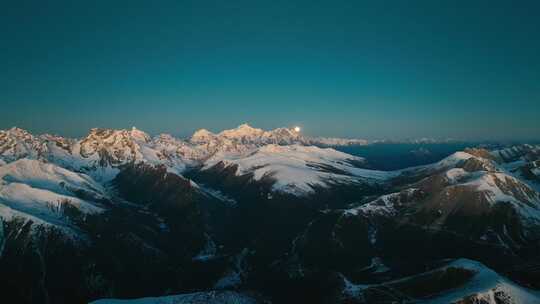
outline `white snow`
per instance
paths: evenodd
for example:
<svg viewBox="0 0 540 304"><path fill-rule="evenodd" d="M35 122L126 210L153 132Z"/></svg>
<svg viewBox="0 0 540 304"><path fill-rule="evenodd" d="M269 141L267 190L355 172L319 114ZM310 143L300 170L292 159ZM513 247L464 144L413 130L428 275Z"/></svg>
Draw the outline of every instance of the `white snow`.
<svg viewBox="0 0 540 304"><path fill-rule="evenodd" d="M468 176L472 179L468 182L461 184L467 186L467 185L476 187L477 190L488 193L491 203L506 201L517 201L515 197L503 193L496 183L496 180L500 180L504 181L506 178L510 178L515 181L515 179L507 175L503 174L480 172L481 173L471 174Z"/></svg>
<svg viewBox="0 0 540 304"><path fill-rule="evenodd" d="M445 303L453 303L468 296L482 293L482 297L493 300L488 304L497 304L490 295L493 291L493 289L503 291L512 298L512 303L529 304L533 304L540 303L540 293L517 285L514 283L478 262L466 259L460 259L450 263L447 267L459 267L475 271L476 273L472 279L464 285L460 286L455 289L433 297L420 303L424 303L440 304Z"/></svg>
<svg viewBox="0 0 540 304"><path fill-rule="evenodd" d="M474 157L474 156L468 153L460 151L458 151L440 161L436 163L435 162L435 167L443 168L446 167L452 167L463 161L468 159Z"/></svg>
<svg viewBox="0 0 540 304"><path fill-rule="evenodd" d="M526 225L540 225L540 195L534 190L514 177L504 173L486 172L480 172L482 173L470 174L473 179L461 185L475 186L477 190L487 194L490 202L493 204L501 202L508 202L512 204L518 212ZM514 191L518 191L528 201L524 202L520 200L515 196L504 192L497 185L496 180L503 183L509 180L516 184L520 184L523 188L512 186ZM531 198L530 193L533 193Z"/></svg>
<svg viewBox="0 0 540 304"><path fill-rule="evenodd" d="M235 139L238 138L260 138L265 132L264 130L256 128L254 128L250 126L246 123L239 125L236 129L225 130L219 133L218 136Z"/></svg>
<svg viewBox="0 0 540 304"><path fill-rule="evenodd" d="M520 216L520 218L525 227L536 227L540 226L540 194L535 189L513 175L509 174L501 167L497 167L494 171L482 171L468 172L460 168L452 168L442 173L448 183L442 191L447 191L454 187L469 187L476 193L485 195L489 203L493 206L500 203L510 203ZM355 216L360 214L370 216L374 215L383 216L394 216L399 213L395 205L400 203L400 193L393 193L381 196L373 201L355 208L344 210L344 214ZM457 157L452 157L453 160L467 158L462 154ZM416 191L413 187L406 191ZM445 165L453 161L444 161Z"/></svg>
<svg viewBox="0 0 540 304"><path fill-rule="evenodd" d="M249 126L245 123L236 128L228 130L215 134L205 129L201 129L195 132L191 137L190 142L196 144L215 148L216 150L225 151L235 150L239 146L247 146L252 148L270 144L290 145L294 144L324 146L336 146L365 145L369 143L365 140L361 139L329 138L325 137L306 137L293 128L278 128L273 130L267 131Z"/></svg>
<svg viewBox="0 0 540 304"><path fill-rule="evenodd" d="M132 127L132 129L130 133L130 135L134 140L144 142L149 142L151 138L150 137L148 134L142 131L137 129L136 127Z"/></svg>
<svg viewBox="0 0 540 304"><path fill-rule="evenodd" d="M413 167L402 169L395 172L408 175L413 174L420 172L433 172L439 170L453 168L464 161L475 156L468 153L459 151L454 153L438 162L431 164Z"/></svg>
<svg viewBox="0 0 540 304"><path fill-rule="evenodd" d="M327 187L331 183L354 183L359 182L361 177L364 181L380 182L393 176L391 172L361 169L354 167L350 162L363 162L362 158L352 156L348 154L331 149L324 149L312 146L303 146L297 145L283 146L271 144L252 150L249 154L218 153L205 162L204 168L208 169L222 161L227 166L238 165L237 175L252 173L254 180L258 181L266 177L276 179L272 190L301 195L314 192L313 186Z"/></svg>
<svg viewBox="0 0 540 304"><path fill-rule="evenodd" d="M48 224L58 226L66 226L67 222L62 212L62 204L70 204L83 213L89 214L102 212L103 209L90 202L81 199L75 196L74 192L83 190L97 199L103 199L106 195L101 186L86 175L74 173L52 164L48 164L37 160L21 159L0 167L0 216L5 220L10 220L14 217L24 218L38 224Z"/></svg>
<svg viewBox="0 0 540 304"><path fill-rule="evenodd" d="M482 171L468 172L460 168L454 168L449 170L444 173L449 184L448 187L472 187L476 192L485 194L486 197L491 205L502 203L510 203L520 215L523 222L526 226L536 225L540 225L540 194L523 179L518 178L507 170L502 166L498 166L492 171ZM508 188L512 190L511 192L503 188Z"/></svg>
<svg viewBox="0 0 540 304"><path fill-rule="evenodd" d="M73 205L82 212L87 213L95 213L101 211L102 209L90 203L74 197L55 193L48 190L45 190L34 188L25 184L17 183L10 183L6 185L1 185L0 192L0 203L17 210L34 215L38 217L42 216L55 215L55 211L51 210L51 207L58 208L64 202L69 202L69 204Z"/></svg>
<svg viewBox="0 0 540 304"><path fill-rule="evenodd" d="M526 154L530 152L536 152L540 151L540 145L521 144L523 145L517 145L501 149L491 151L491 154L496 157L505 162L509 161L513 161L523 159Z"/></svg>
<svg viewBox="0 0 540 304"><path fill-rule="evenodd" d="M28 132L19 128L14 127L8 130L0 130L0 156L5 160L3 161L9 162L20 158L27 157L37 157L38 153L40 149L40 143L38 139Z"/></svg>
<svg viewBox="0 0 540 304"><path fill-rule="evenodd" d="M449 183L452 184L456 183L459 180L468 175L468 174L464 169L460 168L452 168L446 172L446 177Z"/></svg>
<svg viewBox="0 0 540 304"><path fill-rule="evenodd" d="M355 216L361 214L366 215L393 216L397 214L396 204L401 204L400 199L401 195L411 195L419 189L411 188L403 191L407 192L399 192L383 195L372 201L361 206L349 209L344 210L344 215L351 215Z"/></svg>
<svg viewBox="0 0 540 304"><path fill-rule="evenodd" d="M300 133L288 128L283 128L267 131L243 124L236 128L215 134L203 129L196 132L189 141L180 140L168 135L161 135L153 139L147 134L134 127L130 130L92 129L86 137L80 140L73 140L51 135L33 136L24 130L14 129L0 133L0 151L4 150L3 157L12 161L23 158L46 160L73 171L84 172L98 182L105 183L112 181L119 171L119 167L127 163L136 163L143 162L153 165L164 165L169 172L180 175L189 167L196 166L203 163L207 166L221 160L231 163L238 161L246 171L239 171L239 175L245 173L257 165L265 166L253 171L255 180L259 180L265 176L273 176L277 181L274 189L292 193L311 193L314 186L324 187L331 183L357 183L359 179L380 180L388 178L391 173L356 168L347 161L361 161L361 159L333 150L298 145L288 146L277 146L281 145L317 143L317 139L303 137ZM336 139L320 139L318 143L347 144L355 141L340 141ZM338 173L330 172L335 169L342 171ZM250 155L255 151L259 155Z"/></svg>
<svg viewBox="0 0 540 304"><path fill-rule="evenodd" d="M198 143L203 143L208 142L216 137L216 135L209 131L205 129L200 129L193 134L191 138L191 142Z"/></svg>
<svg viewBox="0 0 540 304"><path fill-rule="evenodd" d="M68 189L81 189L92 192L99 193L104 193L103 187L88 176L82 174L78 174L52 164L48 164L37 160L21 159L0 167L0 178L6 182L16 182L23 183L35 188L44 189L59 193L66 194L73 193Z"/></svg>
<svg viewBox="0 0 540 304"><path fill-rule="evenodd" d="M427 274L443 270L452 267L470 270L474 272L473 277L464 284L452 289L441 292L422 299L418 299L413 303L434 304L443 304L454 303L469 296L477 296L480 298L489 300L485 304L498 304L493 300L494 291L504 291L506 295L512 299L509 303L524 304L535 304L540 303L540 292L521 287L478 262L466 259L459 259L450 263L443 267L429 271L420 275ZM351 283L347 278L341 275L345 286L343 292L347 295L358 298L362 298L362 291L368 288L373 287L377 288L380 285L359 285ZM382 284L384 286L413 279L416 276L412 276L399 279ZM380 261L371 261L376 265ZM383 265L382 271L385 270Z"/></svg>
<svg viewBox="0 0 540 304"><path fill-rule="evenodd" d="M163 134L153 139L147 134L135 128L127 130L93 129L83 140L73 140L51 135L34 136L23 130L15 128L7 131L0 131L0 148L3 160L0 164L4 168L3 161L12 162L17 159L25 158L45 160L72 171L85 172L94 180L103 183L111 181L119 172L118 167L127 163L145 162L152 165L164 165L170 173L181 175L188 168L201 165L206 169L222 161L226 165L238 165L237 175L252 173L255 181L268 177L275 181L272 190L297 195L304 195L313 193L315 187L326 187L336 184L381 183L402 174L429 173L448 168L447 178L450 183L458 183L465 175L464 171L453 167L474 156L464 152L457 152L434 164L387 172L357 168L350 162L363 162L362 158L356 157L331 149L324 149L304 145L309 144L325 143L325 139L304 138L300 133L288 128L283 128L267 131L244 124L234 129L226 130L216 134L204 129L197 131L188 142ZM58 191L58 185L37 179L33 181L27 178L25 182L35 187ZM328 139L326 143L347 144L346 140ZM537 190L540 186L532 182L523 181ZM17 180L15 173L5 177ZM540 168L534 168L533 173L540 174ZM510 175L519 174L507 172L506 167L501 169ZM71 186L80 184L76 182L66 184ZM100 190L96 184L88 186Z"/></svg>

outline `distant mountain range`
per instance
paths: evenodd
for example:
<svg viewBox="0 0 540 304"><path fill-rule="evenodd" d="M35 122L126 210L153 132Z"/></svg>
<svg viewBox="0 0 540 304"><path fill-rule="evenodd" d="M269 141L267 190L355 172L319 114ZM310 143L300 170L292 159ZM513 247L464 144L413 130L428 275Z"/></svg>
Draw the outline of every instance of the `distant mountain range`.
<svg viewBox="0 0 540 304"><path fill-rule="evenodd" d="M215 134L206 130L198 130L190 139L181 139L165 134L153 137L139 130L92 129L86 137L77 140L49 135L33 135L17 127L0 133L0 290L5 297L19 303L84 303L100 299L97 303L118 303L110 298L145 298L136 303L366 303L540 303L540 173L540 145L525 144L493 148L472 146L431 164L389 171L374 170L367 159L338 151L330 147L369 144L362 140L305 137L293 129L283 128L267 131L244 125Z"/></svg>

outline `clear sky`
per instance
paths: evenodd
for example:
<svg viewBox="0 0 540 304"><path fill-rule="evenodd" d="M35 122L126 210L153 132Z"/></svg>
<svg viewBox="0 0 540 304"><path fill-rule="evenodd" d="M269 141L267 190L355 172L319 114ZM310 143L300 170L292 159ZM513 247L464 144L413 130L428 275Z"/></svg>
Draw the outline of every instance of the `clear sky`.
<svg viewBox="0 0 540 304"><path fill-rule="evenodd" d="M315 1L276 0L268 1L198 1L13 1L0 3L0 129L18 126L37 133L48 132L81 137L92 127L128 128L134 126L153 134L160 132L186 136L199 127L217 131L246 122L261 128L300 125L310 135L374 138L452 137L466 139L539 139L540 132L540 1Z"/></svg>

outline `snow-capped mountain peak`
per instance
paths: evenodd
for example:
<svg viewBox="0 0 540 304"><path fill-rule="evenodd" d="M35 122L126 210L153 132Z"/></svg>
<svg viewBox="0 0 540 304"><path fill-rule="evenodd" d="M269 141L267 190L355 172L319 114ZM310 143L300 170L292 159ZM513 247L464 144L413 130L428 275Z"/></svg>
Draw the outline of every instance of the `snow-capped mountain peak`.
<svg viewBox="0 0 540 304"><path fill-rule="evenodd" d="M40 146L39 140L37 139L31 134L25 130L15 127L4 131L0 129L0 154L5 160L10 161L25 157L36 157L38 153Z"/></svg>
<svg viewBox="0 0 540 304"><path fill-rule="evenodd" d="M87 158L95 157L100 159L100 163L104 165L108 164L113 165L121 163L125 161L132 161L136 160L139 154L139 147L137 141L141 137L133 137L132 132L134 131L106 129L99 129L95 128L90 131L89 135L80 142L80 153L82 157ZM135 136L140 135L136 130L135 132Z"/></svg>
<svg viewBox="0 0 540 304"><path fill-rule="evenodd" d="M31 134L28 131L18 127L13 127L6 131L16 136L27 136Z"/></svg>
<svg viewBox="0 0 540 304"><path fill-rule="evenodd" d="M282 127L267 131L259 128L255 128L245 123L233 129L225 130L215 134L205 129L201 129L195 132L189 142L196 144L204 144L212 146L220 145L225 146L234 144L238 144L256 146L260 146L268 144L288 145L295 144L306 145L329 146L363 145L367 144L367 140L357 139L331 138L315 137L307 137L294 128L286 128Z"/></svg>
<svg viewBox="0 0 540 304"><path fill-rule="evenodd" d="M82 140L90 140L92 139L99 140L110 143L121 140L127 141L132 140L143 142L148 142L152 139L148 134L140 130L133 126L131 130L121 129L117 130L115 129L93 128L91 129L89 134Z"/></svg>
<svg viewBox="0 0 540 304"><path fill-rule="evenodd" d="M135 127L132 127L132 129L130 132L130 136L137 141L148 142L151 140L151 137L146 133L140 130Z"/></svg>
<svg viewBox="0 0 540 304"><path fill-rule="evenodd" d="M204 143L208 142L216 137L216 135L206 129L199 129L193 134L190 140L191 142L196 143Z"/></svg>
<svg viewBox="0 0 540 304"><path fill-rule="evenodd" d="M231 139L249 138L253 138L260 137L265 133L265 131L261 129L251 127L249 124L246 123L242 124L236 128L228 130L224 130L217 135L220 136Z"/></svg>

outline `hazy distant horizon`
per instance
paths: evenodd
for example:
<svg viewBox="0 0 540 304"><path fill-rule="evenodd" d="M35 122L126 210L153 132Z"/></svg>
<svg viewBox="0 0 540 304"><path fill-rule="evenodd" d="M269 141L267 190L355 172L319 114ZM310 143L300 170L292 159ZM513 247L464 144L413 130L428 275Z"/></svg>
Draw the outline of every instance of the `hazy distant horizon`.
<svg viewBox="0 0 540 304"><path fill-rule="evenodd" d="M354 139L367 140L370 144L377 143L393 142L400 143L411 143L412 141L433 140L439 143L444 143L444 141L454 142L487 143L540 143L540 138L532 138L516 139L512 138L508 139L472 138L455 138L449 137L441 138L422 136L423 137L405 138L385 138L381 137L371 138L362 137L362 136L351 137L335 135L326 136L315 134L311 134L302 127L300 126L302 129L302 135L310 137L324 137L333 138ZM27 131L35 135L51 134L54 135L77 139L83 138L88 135L92 128L122 130L129 130L135 128L148 134L152 137L164 134L168 134L181 139L189 139L197 130L205 129L215 134L221 133L221 131L233 129L242 124L239 124L233 127L217 130L213 130L206 128L193 129L193 131L160 132L150 132L134 125L130 127L120 127L114 128L103 126L89 128L86 132L79 134L69 135L70 132L41 132L19 126L13 126L5 128L0 128L0 130L8 130L12 128L19 128ZM268 131L278 128L293 128L300 125L279 126L279 127L265 129L248 123L251 127L261 129ZM430 144L420 142L417 144Z"/></svg>

